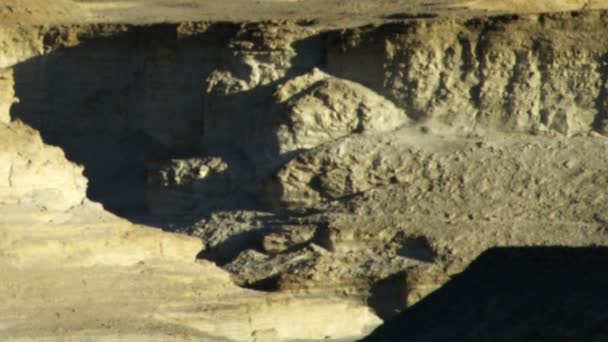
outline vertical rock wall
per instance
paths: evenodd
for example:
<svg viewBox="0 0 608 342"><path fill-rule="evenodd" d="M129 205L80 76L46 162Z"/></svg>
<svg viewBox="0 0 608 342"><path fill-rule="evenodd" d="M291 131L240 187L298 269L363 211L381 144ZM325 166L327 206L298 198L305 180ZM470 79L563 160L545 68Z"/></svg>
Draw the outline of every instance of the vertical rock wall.
<svg viewBox="0 0 608 342"><path fill-rule="evenodd" d="M331 34L328 56L328 71L338 76L356 80L393 100L413 117L423 121L438 121L458 128L461 132L482 131L514 131L532 133L543 131L563 135L570 135L596 130L603 131L606 108L606 45L601 43L606 35L606 16L604 12L573 13L494 17L485 19L422 21L360 29Z"/></svg>

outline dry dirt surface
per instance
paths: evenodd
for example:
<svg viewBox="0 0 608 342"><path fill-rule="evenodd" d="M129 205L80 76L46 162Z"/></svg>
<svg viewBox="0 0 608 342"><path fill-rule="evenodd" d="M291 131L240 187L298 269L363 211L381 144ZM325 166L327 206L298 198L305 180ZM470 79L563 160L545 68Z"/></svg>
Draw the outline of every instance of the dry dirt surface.
<svg viewBox="0 0 608 342"><path fill-rule="evenodd" d="M578 0L561 1L555 0L532 1L520 0L501 1L497 0L441 0L437 1L427 0L323 0L250 0L212 1L195 0L191 1L145 0L117 1L93 0L77 0L83 7L91 11L95 16L95 20L127 22L165 22L203 20L217 20L238 22L268 20L314 20L337 28L396 19L405 19L415 17L426 17L438 15L455 17L483 15L493 13L525 13L605 8L606 4L603 0L592 1Z"/></svg>
<svg viewBox="0 0 608 342"><path fill-rule="evenodd" d="M61 0L50 2L34 0L5 0L0 3L0 21L4 25L27 24L33 23L40 24L53 24L66 21L71 22L76 20L80 21L89 20L77 4L70 0Z"/></svg>
<svg viewBox="0 0 608 342"><path fill-rule="evenodd" d="M600 9L608 7L607 1L601 0L544 0L540 1L512 0L503 1L497 0L376 0L236 0L223 1L213 0L87 0L61 0L50 2L38 0L4 0L0 5L0 17L3 23L72 23L95 22L115 22L136 24L166 22L205 21L223 21L244 22L268 20L298 20L315 22L337 28L419 17L426 18L434 16L465 17L502 13L531 13L582 10Z"/></svg>

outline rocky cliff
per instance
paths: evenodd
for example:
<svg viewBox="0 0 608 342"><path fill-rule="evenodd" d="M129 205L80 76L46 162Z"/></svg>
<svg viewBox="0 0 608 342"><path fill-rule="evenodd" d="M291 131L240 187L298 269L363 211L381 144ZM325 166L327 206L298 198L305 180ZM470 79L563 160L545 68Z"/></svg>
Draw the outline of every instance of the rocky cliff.
<svg viewBox="0 0 608 342"><path fill-rule="evenodd" d="M113 275L136 291L132 272L148 272L136 264L159 263L159 278L145 278L168 288L152 301L159 304L194 291L198 297L188 299L202 304L157 311L152 316L179 327L179 334L254 341L357 338L385 319L410 306L460 272L485 249L498 246L605 246L607 148L608 48L601 42L608 32L608 15L604 10L560 13L464 17L400 16L376 24L336 29L312 21L192 22L139 25L109 23L3 27L0 36L0 116L0 186L3 238L0 256L14 267L35 267L45 260L54 260L55 267L121 265L127 272ZM216 274L223 290L207 293L200 272ZM192 287L178 287L166 263L184 271L176 276ZM325 318L343 315L352 321L348 328ZM134 225L125 220L170 230L180 236ZM214 295L229 304L212 306ZM238 289L232 283L270 294ZM6 334L16 333L17 325L10 324Z"/></svg>

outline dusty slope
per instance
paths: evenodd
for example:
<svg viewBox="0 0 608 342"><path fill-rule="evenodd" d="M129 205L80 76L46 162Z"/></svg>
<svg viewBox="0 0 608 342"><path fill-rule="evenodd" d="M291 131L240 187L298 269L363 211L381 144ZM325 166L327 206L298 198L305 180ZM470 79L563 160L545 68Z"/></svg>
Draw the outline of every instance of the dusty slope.
<svg viewBox="0 0 608 342"><path fill-rule="evenodd" d="M46 24L95 22L146 23L198 21L220 21L247 22L267 20L301 20L319 23L325 26L339 28L416 17L446 16L451 17L473 17L481 15L504 13L530 13L601 9L608 8L608 3L604 0L548 0L536 1L514 0L503 1L497 0L376 0L264 0L260 1L242 0L219 1L215 0L112 0L58 0L51 3L39 0L4 0L0 6L0 19L3 24Z"/></svg>
<svg viewBox="0 0 608 342"><path fill-rule="evenodd" d="M442 0L438 1L424 0L363 0L264 0L260 1L240 0L221 1L213 0L179 1L151 0L105 1L100 0L75 0L84 8L93 13L95 21L108 21L138 23L151 22L168 22L205 20L242 22L268 20L307 20L336 28L381 22L394 19L405 19L418 16L425 17L439 16L456 17L464 17L501 13L532 13L599 9L606 8L608 4L605 0L549 0L537 1L515 0L504 1L496 0Z"/></svg>
<svg viewBox="0 0 608 342"><path fill-rule="evenodd" d="M72 339L76 340L137 341L251 341L264 342L298 340L318 341L331 339L352 340L373 328L379 321L366 307L337 298L296 297L289 295L259 293L242 289L232 284L226 273L208 262L192 263L144 262L126 267L104 266L65 268L13 268L2 264L4 278L0 291L3 300L0 306L0 339L22 341Z"/></svg>

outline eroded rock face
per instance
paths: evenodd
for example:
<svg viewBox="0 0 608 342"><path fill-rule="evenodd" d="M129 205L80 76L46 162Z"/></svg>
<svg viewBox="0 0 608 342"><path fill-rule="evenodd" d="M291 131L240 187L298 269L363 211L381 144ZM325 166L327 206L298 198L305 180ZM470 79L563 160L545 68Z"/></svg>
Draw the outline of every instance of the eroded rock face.
<svg viewBox="0 0 608 342"><path fill-rule="evenodd" d="M145 293L154 293L154 299L137 309L149 313L133 331L117 323L116 327L137 335L151 326L189 336L250 341L343 339L357 337L384 318L390 318L436 289L488 248L499 246L584 246L608 244L605 227L608 145L604 136L606 116L606 47L598 43L608 33L604 11L465 19L408 20L404 22L338 30L307 23L185 23L145 27L113 25L36 28L25 45L1 58L0 82L0 104L0 191L0 262L9 265L17 280L3 291L14 296L29 280L20 269L31 269L50 282L50 274L40 271L47 263L73 277L75 267L87 268L89 280L96 269L112 276L107 280L124 281L128 292L137 292L138 275L158 285L158 290L146 283L141 298L120 297L120 303L146 302ZM91 199L126 217L189 218L182 231L193 236L176 235L135 225L111 215ZM8 334L26 334L13 318L2 318ZM107 314L108 322L130 316L127 309L122 315ZM196 265L195 257L215 261L223 270L206 262ZM237 288L234 284L273 293L261 293ZM15 62L36 54L40 56L12 66ZM76 324L67 328L77 335L81 329ZM82 305L87 296L79 296L74 303ZM34 320L25 307L23 317ZM1 45L11 41L1 34Z"/></svg>
<svg viewBox="0 0 608 342"><path fill-rule="evenodd" d="M4 262L22 267L42 264L71 266L112 265L129 265L145 260L192 261L202 248L201 241L183 236L176 236L149 228L137 227L104 211L100 205L89 201L86 197L87 180L82 176L82 167L67 161L61 149L43 144L38 132L18 120L9 124L0 124L0 177L5 181L0 186L0 210L3 214L0 223L2 238L0 253Z"/></svg>
<svg viewBox="0 0 608 342"><path fill-rule="evenodd" d="M324 31L318 28L286 23L269 23L244 25L199 23L167 25L147 30L122 25L61 27L46 31L39 29L23 40L37 53L51 53L20 64L13 71L16 95L22 102L12 107L11 114L40 130L47 143L62 146L71 159L86 166L85 172L90 181L88 195L117 214L146 210L145 160L161 155L168 159L178 156L197 157L217 156L240 165L236 174L237 183L260 183L301 149L308 149L352 134L388 131L404 124L423 124L431 128L442 126L442 131L434 133L464 136L497 132L568 136L604 131L606 86L604 65L607 51L598 43L606 33L604 12L586 12L579 15L551 14L464 20L419 20L339 31ZM91 39L110 35L112 41ZM93 64L105 71L101 75Z"/></svg>
<svg viewBox="0 0 608 342"><path fill-rule="evenodd" d="M27 339L33 336L67 336L78 339L86 332L89 337L112 340L202 339L212 341L265 341L355 339L368 333L382 322L368 307L350 299L261 293L243 289L233 284L228 273L208 262L194 260L204 247L201 239L164 232L146 226L138 226L105 212L101 206L85 198L86 180L82 175L82 168L69 162L59 148L44 145L38 132L18 121L0 126L0 159L7 170L1 177L8 181L0 189L0 263L4 279L0 287L0 296L7 299L0 304L0 337L10 339ZM176 161L162 180L182 185L190 184L189 171L196 168L200 177L222 171L225 166L219 159L207 159L205 163ZM36 321L35 327L27 324Z"/></svg>
<svg viewBox="0 0 608 342"><path fill-rule="evenodd" d="M20 121L8 124L0 124L0 178L2 182L0 186L0 205L7 206L25 205L35 207L41 210L62 211L81 204L85 201L87 181L82 175L82 168L66 161L62 150L56 147L47 146L43 143L40 134ZM9 209L6 214L11 214Z"/></svg>
<svg viewBox="0 0 608 342"><path fill-rule="evenodd" d="M604 33L593 23L605 21L605 13L595 12L517 16L461 21L446 20L427 24L421 22L403 25L387 25L378 29L356 30L334 36L328 55L328 72L360 82L392 100L410 115L418 119L439 121L458 128L461 133L484 130L531 132L546 131L568 136L592 130L605 115L603 101L606 86L604 69L606 50L602 45L596 43Z"/></svg>
<svg viewBox="0 0 608 342"><path fill-rule="evenodd" d="M275 144L278 150L275 155L267 154L263 157L250 155L250 161L265 164L277 165L297 153L355 134L371 134L391 131L410 122L406 113L397 108L394 104L362 86L353 82L333 77L315 68L313 71L294 78L278 86L272 98L273 104L265 115L270 116L269 120L279 122L278 127L258 127L263 131L267 131L267 138L273 138L274 142L260 141L252 146L269 151ZM202 203L220 200L236 191L262 192L255 183L268 177L273 169L265 170L261 167L255 171L247 168L237 161L231 166L218 157L176 159L158 163L148 162L148 180L147 203L152 213L170 215L191 213L199 209Z"/></svg>
<svg viewBox="0 0 608 342"><path fill-rule="evenodd" d="M389 101L360 85L350 81L336 78L315 69L310 73L294 78L279 86L275 94L275 101L284 108L284 113L279 114L287 122L279 126L276 134L279 146L279 153L285 153L308 149L357 133L375 133L389 131L410 121L406 113Z"/></svg>

